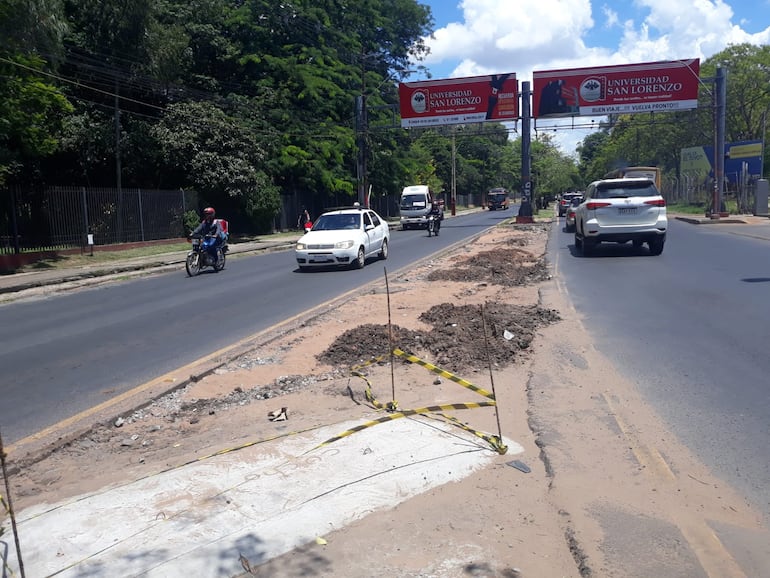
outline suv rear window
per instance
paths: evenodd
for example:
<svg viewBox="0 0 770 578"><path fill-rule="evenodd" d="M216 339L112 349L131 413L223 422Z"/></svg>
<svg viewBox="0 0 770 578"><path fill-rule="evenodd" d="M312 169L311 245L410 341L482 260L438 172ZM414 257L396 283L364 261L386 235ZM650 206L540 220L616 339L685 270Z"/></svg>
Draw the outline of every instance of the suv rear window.
<svg viewBox="0 0 770 578"><path fill-rule="evenodd" d="M616 198L639 197L647 197L660 196L660 193L651 181L642 181L644 182L614 183L599 183L596 188L595 198Z"/></svg>

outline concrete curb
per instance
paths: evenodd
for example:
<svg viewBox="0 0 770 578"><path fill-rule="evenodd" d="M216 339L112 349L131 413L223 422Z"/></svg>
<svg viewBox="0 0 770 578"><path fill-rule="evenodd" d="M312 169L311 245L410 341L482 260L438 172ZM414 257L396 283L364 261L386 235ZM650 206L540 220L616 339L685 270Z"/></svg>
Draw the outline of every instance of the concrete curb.
<svg viewBox="0 0 770 578"><path fill-rule="evenodd" d="M129 273L140 274L144 271L151 269L164 269L183 266L187 255L186 251L159 255L127 261L76 268L14 274L0 277L0 294L13 293L48 286L100 278ZM247 243L231 245L228 254L232 255L287 250L294 246L296 239L286 241Z"/></svg>

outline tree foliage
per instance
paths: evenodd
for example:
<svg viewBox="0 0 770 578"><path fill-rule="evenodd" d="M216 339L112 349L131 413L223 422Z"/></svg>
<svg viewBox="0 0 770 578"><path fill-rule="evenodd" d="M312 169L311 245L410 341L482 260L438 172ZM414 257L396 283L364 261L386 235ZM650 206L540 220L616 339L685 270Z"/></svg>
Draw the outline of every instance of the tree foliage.
<svg viewBox="0 0 770 578"><path fill-rule="evenodd" d="M0 179L21 181L23 173L34 170L43 182L55 185L195 189L202 201L226 212L240 230L258 232L271 228L283 194L325 207L329 202L357 198L359 142L365 144L366 179L374 196L398 193L405 184L425 183L447 194L455 183L457 194L478 194L494 186L519 187L520 172L506 126L494 124L405 131L397 123L398 82L407 78L428 52L424 40L433 30L431 9L415 0L359 0L352 4L329 0L295 0L277 3L271 0L0 0L0 29L9 40L0 50ZM540 179L556 188L562 177L549 172L573 173L547 143ZM356 113L356 98L365 101L365 116Z"/></svg>
<svg viewBox="0 0 770 578"><path fill-rule="evenodd" d="M51 82L49 74L54 68L65 27L60 3L55 0L0 0L0 66L0 185L15 178L30 178L37 168L40 159L52 154L57 149L63 118L73 110L60 89Z"/></svg>

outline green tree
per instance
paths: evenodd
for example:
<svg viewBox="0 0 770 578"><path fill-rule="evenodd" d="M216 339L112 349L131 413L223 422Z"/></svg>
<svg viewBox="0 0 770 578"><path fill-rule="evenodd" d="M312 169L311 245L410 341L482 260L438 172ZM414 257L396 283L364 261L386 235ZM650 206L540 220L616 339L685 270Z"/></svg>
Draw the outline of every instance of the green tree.
<svg viewBox="0 0 770 578"><path fill-rule="evenodd" d="M531 168L534 191L534 201L537 206L545 200L551 201L560 192L582 188L581 181L574 159L562 153L558 148L549 134L543 134L531 143L532 164Z"/></svg>
<svg viewBox="0 0 770 578"><path fill-rule="evenodd" d="M208 103L180 103L169 107L169 112L153 131L158 142L163 143L164 157L169 167L186 176L183 184L196 190L204 203L214 205L221 215L230 215L234 225L241 230L272 231L273 220L280 207L279 191L264 169L268 152L249 126L243 125L243 119L229 116L222 110Z"/></svg>
<svg viewBox="0 0 770 578"><path fill-rule="evenodd" d="M53 0L0 0L0 38L4 39L0 47L0 185L20 176L26 164L28 176L40 160L57 150L62 120L73 108L57 87L50 82L51 65L61 52L61 39L65 29L60 2Z"/></svg>

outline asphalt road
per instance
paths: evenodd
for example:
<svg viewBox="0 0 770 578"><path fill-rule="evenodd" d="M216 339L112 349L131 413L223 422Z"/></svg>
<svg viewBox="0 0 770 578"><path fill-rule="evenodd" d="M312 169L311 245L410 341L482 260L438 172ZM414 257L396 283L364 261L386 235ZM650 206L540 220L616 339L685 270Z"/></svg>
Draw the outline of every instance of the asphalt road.
<svg viewBox="0 0 770 578"><path fill-rule="evenodd" d="M178 271L108 284L42 299L9 303L0 307L0 365L3 369L0 379L0 426L5 444L11 444L198 359L250 337L350 291L360 290L365 284L391 274L452 245L465 242L503 220L515 216L517 208L505 211L465 214L445 219L439 237L428 238L425 230L392 231L389 260L369 262L363 270L330 270L299 273L291 250L229 259L226 270L218 274L208 269L195 278L188 278L182 265Z"/></svg>
<svg viewBox="0 0 770 578"><path fill-rule="evenodd" d="M549 242L549 257L591 336L596 348L605 354L627 378L631 379L681 440L718 475L740 490L764 517L766 523L770 523L770 329L770 241L766 224L761 231L749 225L694 225L671 220L664 253L658 257L649 256L646 247L637 253L629 246L601 245L593 257L584 258L574 248L572 235L564 232L561 225L553 228Z"/></svg>

